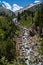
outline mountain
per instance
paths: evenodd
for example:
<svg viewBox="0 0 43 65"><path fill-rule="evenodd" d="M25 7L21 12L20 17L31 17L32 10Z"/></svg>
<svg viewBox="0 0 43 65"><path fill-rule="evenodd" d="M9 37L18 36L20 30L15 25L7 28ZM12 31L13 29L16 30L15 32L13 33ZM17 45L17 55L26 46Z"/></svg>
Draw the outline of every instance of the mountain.
<svg viewBox="0 0 43 65"><path fill-rule="evenodd" d="M5 8L1 5L0 6L0 15L2 13L3 15L3 13L10 16L14 17L18 15L18 11L20 14L24 11L27 10L34 11L32 12L39 10L43 4L43 1L42 3L36 4L30 4L21 9L14 12L10 10Z"/></svg>
<svg viewBox="0 0 43 65"><path fill-rule="evenodd" d="M41 10L41 6L43 5L43 1L42 3L37 4L29 8L28 10L35 12L36 11Z"/></svg>
<svg viewBox="0 0 43 65"><path fill-rule="evenodd" d="M43 1L42 3L34 4L32 4L28 5L21 9L16 11L15 13L17 16L18 12L21 13L26 10L33 11L34 12L38 10L40 10L41 6L43 5Z"/></svg>
<svg viewBox="0 0 43 65"><path fill-rule="evenodd" d="M10 10L5 8L1 5L0 6L0 15L7 15L13 17L15 17L15 13Z"/></svg>

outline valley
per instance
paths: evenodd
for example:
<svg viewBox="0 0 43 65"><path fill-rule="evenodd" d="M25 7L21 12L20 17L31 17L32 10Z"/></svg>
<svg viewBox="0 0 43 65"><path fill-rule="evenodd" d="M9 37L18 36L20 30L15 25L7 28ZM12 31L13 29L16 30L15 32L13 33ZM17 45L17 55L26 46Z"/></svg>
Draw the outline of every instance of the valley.
<svg viewBox="0 0 43 65"><path fill-rule="evenodd" d="M16 17L16 13L15 15L16 11L15 13L11 11L7 9L3 8L5 7L0 6L0 64L3 65L43 65L43 3L38 3L40 4L35 5L29 8L27 6L24 11L23 9L22 13L21 10L17 11L18 14L17 15Z"/></svg>

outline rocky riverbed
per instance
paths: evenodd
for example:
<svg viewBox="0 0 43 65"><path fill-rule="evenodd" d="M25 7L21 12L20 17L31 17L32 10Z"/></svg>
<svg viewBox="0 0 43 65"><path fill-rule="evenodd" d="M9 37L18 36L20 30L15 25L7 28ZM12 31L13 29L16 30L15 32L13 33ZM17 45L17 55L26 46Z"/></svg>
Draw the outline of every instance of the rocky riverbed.
<svg viewBox="0 0 43 65"><path fill-rule="evenodd" d="M16 25L18 25L20 27L20 29L22 29L22 35L21 36L19 36L19 42L18 41L17 42L18 43L17 46L18 46L17 49L19 49L20 58L23 59L27 65L43 65L43 57L40 55L40 53L39 54L40 42L39 42L39 38L37 34L35 34L34 36L30 36L30 32L29 32L29 29L28 29L22 26L22 25L20 25L20 23L16 23ZM17 39L16 40L17 40Z"/></svg>
<svg viewBox="0 0 43 65"><path fill-rule="evenodd" d="M32 37L31 37L29 33L30 33L28 29L26 28L23 29L24 32L22 38L22 47L21 45L23 52L22 50L22 55L24 51L24 55L26 56L24 56L26 64L29 65L32 63L34 63L32 65L34 64L41 65L41 57L38 51L39 46L40 47L38 39L38 36L36 35Z"/></svg>

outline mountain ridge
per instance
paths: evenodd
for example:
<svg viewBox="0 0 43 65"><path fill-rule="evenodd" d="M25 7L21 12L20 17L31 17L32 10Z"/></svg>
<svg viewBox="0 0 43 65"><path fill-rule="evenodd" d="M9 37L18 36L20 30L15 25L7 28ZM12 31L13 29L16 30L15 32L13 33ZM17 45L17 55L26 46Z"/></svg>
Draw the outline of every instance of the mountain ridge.
<svg viewBox="0 0 43 65"><path fill-rule="evenodd" d="M42 3L35 4L31 4L26 6L23 8L19 10L15 11L16 15L17 15L19 11L20 15L22 12L26 10L35 11L39 9L41 9L39 8L43 5L43 1Z"/></svg>
<svg viewBox="0 0 43 65"><path fill-rule="evenodd" d="M0 6L0 13L4 12L5 14L13 17L13 18L17 16L19 11L20 15L22 12L26 10L35 11L41 8L40 7L42 4L43 6L43 1L42 3L36 4L32 4L28 5L21 9L14 12L10 10L5 8L1 5Z"/></svg>
<svg viewBox="0 0 43 65"><path fill-rule="evenodd" d="M1 5L0 6L0 16L2 14L3 15L7 15L13 17L15 17L16 16L14 12L10 10L5 8Z"/></svg>

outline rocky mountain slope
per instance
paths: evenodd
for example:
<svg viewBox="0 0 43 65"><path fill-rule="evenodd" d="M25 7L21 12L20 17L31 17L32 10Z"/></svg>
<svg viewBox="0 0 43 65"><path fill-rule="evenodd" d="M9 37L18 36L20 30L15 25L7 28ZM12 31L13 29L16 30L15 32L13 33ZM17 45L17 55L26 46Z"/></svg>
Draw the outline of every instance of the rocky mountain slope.
<svg viewBox="0 0 43 65"><path fill-rule="evenodd" d="M28 5L21 9L16 11L15 13L17 16L18 12L21 13L26 10L29 10L34 12L41 9L42 4L43 6L43 1L42 3L36 4L32 4Z"/></svg>
<svg viewBox="0 0 43 65"><path fill-rule="evenodd" d="M0 6L0 16L2 14L3 15L7 15L13 17L15 17L14 11L13 13L11 10L4 8L1 4Z"/></svg>

